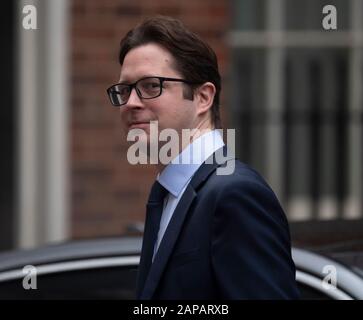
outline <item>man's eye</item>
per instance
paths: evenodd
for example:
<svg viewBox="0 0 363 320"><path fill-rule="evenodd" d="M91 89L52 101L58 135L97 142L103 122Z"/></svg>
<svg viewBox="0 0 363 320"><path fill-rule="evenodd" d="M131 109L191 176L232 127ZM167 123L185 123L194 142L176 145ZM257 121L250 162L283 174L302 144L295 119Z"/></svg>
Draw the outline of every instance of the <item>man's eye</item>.
<svg viewBox="0 0 363 320"><path fill-rule="evenodd" d="M121 95L125 95L129 93L130 89L129 91L129 87L121 87L119 90L119 91Z"/></svg>
<svg viewBox="0 0 363 320"><path fill-rule="evenodd" d="M143 88L148 89L154 89L159 87L159 83L157 82L147 82L143 84Z"/></svg>

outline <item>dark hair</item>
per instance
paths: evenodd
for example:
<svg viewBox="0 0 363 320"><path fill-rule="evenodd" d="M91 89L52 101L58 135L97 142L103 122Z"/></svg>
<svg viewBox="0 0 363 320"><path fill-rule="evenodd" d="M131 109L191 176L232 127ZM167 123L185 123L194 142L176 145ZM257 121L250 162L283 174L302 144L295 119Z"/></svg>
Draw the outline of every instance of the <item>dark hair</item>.
<svg viewBox="0 0 363 320"><path fill-rule="evenodd" d="M199 36L189 30L178 20L170 17L162 16L157 16L145 20L127 33L125 37L121 40L120 46L119 61L122 66L126 54L132 49L145 44L151 43L155 43L165 48L171 53L175 60L175 68L188 81L199 83L212 82L216 88L216 91L211 109L212 122L216 128L221 128L221 123L219 109L219 105L221 86L221 78L218 69L217 57L215 53L208 44L203 41ZM193 99L193 92L196 86L191 86L191 90L190 99Z"/></svg>

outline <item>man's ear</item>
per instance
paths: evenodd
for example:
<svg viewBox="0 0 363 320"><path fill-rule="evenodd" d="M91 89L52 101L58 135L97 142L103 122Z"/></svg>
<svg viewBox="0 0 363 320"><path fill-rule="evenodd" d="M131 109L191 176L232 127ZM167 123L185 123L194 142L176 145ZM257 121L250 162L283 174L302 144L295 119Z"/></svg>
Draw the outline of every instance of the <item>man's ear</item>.
<svg viewBox="0 0 363 320"><path fill-rule="evenodd" d="M211 107L213 103L214 98L216 91L214 84L210 82L206 82L195 90L195 97L197 104L197 114L199 115L203 114L208 111Z"/></svg>

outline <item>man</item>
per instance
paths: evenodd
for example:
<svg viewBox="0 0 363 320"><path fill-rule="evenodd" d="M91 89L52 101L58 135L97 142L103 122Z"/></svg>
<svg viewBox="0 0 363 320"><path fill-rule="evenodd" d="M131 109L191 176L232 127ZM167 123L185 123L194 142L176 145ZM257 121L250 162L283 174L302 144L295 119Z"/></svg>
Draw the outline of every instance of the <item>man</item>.
<svg viewBox="0 0 363 320"><path fill-rule="evenodd" d="M120 108L122 122L126 133L135 130L144 130L149 154L152 147L151 124L156 122L159 130L173 128L181 137L184 130L189 129L192 133L189 140L179 139L173 161L168 164L158 163L158 177L152 188L147 206L146 220L137 287L137 298L142 299L293 299L299 297L295 280L295 267L291 257L290 235L286 218L273 192L260 175L246 165L229 157L224 157L224 163L217 161L227 150L222 138L216 129L220 128L219 101L221 87L216 55L211 48L196 35L188 30L177 20L166 17L155 17L145 21L127 33L121 42L120 57L121 69L119 83L109 88L108 93L112 103ZM234 173L226 175L217 174L217 169L234 163ZM189 164L180 161L185 154L192 155ZM158 147L158 151L167 142L163 141ZM204 152L198 152L202 145Z"/></svg>

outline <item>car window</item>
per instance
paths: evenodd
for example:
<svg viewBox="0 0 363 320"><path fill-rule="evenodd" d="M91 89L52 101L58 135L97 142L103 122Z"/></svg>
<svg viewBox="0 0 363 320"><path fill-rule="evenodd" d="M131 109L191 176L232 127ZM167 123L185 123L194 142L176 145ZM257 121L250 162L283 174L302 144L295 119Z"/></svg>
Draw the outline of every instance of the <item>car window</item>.
<svg viewBox="0 0 363 320"><path fill-rule="evenodd" d="M303 284L299 283L299 288L301 295L301 299L304 300L332 300L332 298L326 295L324 292L317 290L316 289Z"/></svg>
<svg viewBox="0 0 363 320"><path fill-rule="evenodd" d="M127 299L134 299L135 297L137 267L110 267L104 268L81 270L41 275L37 276L37 289L24 290L22 283L23 279L18 279L0 283L0 299Z"/></svg>

